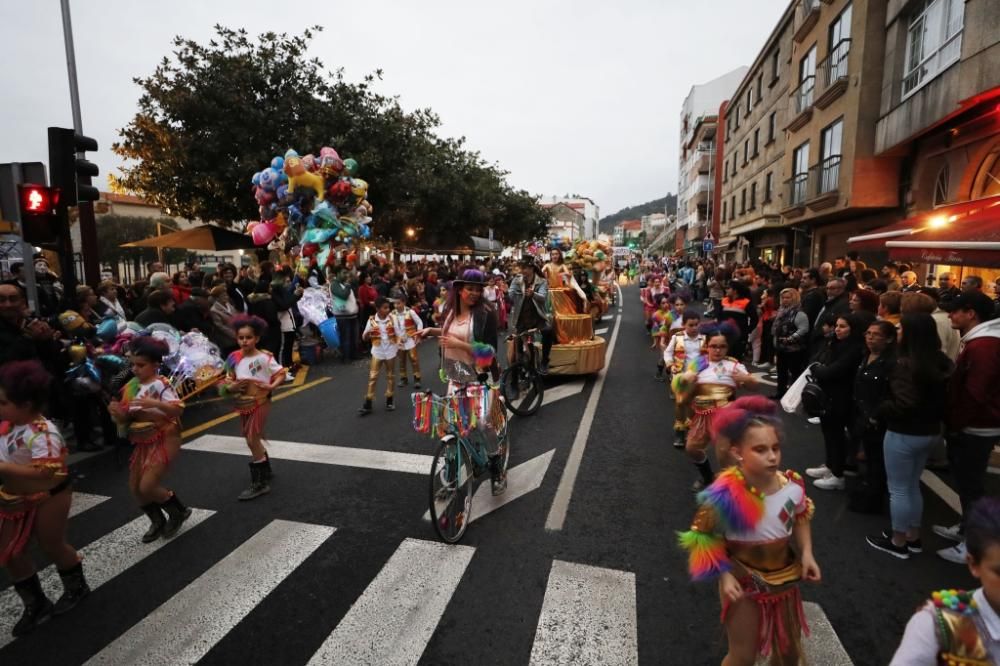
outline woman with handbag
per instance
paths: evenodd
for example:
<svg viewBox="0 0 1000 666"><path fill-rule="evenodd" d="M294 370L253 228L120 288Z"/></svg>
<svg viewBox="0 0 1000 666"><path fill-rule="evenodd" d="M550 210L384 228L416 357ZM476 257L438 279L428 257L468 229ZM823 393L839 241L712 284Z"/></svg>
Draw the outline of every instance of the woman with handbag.
<svg viewBox="0 0 1000 666"><path fill-rule="evenodd" d="M780 306L772 326L777 363L777 386L774 398L780 400L784 395L789 385L793 381L804 371L806 363L806 347L809 335L809 321L807 315L801 310L799 290L785 287L780 293Z"/></svg>
<svg viewBox="0 0 1000 666"><path fill-rule="evenodd" d="M806 474L815 479L814 486L826 490L841 490L845 488L844 472L848 447L847 432L851 414L854 376L861 362L863 351L862 336L872 319L861 313L837 316L833 323L834 329L833 337L828 340L826 349L819 356L824 362L812 365L811 373L825 397L825 412L820 416L825 450L825 464L806 470Z"/></svg>

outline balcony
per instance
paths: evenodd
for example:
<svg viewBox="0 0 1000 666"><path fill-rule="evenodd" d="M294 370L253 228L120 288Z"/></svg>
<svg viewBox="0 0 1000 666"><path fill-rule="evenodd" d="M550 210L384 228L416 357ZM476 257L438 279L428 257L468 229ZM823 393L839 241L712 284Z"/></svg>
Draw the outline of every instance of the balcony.
<svg viewBox="0 0 1000 666"><path fill-rule="evenodd" d="M841 155L833 155L810 168L808 178L808 190L806 203L811 210L821 210L835 205L839 199L839 176L841 161Z"/></svg>
<svg viewBox="0 0 1000 666"><path fill-rule="evenodd" d="M796 131L806 125L812 119L815 82L815 75L810 75L803 79L795 90L791 93L790 111L789 115L791 119L785 128L791 131Z"/></svg>
<svg viewBox="0 0 1000 666"><path fill-rule="evenodd" d="M795 42L801 43L811 31L818 22L820 14L820 4L819 0L801 0L801 10L800 19L796 28L793 38Z"/></svg>
<svg viewBox="0 0 1000 666"><path fill-rule="evenodd" d="M809 174L806 172L797 174L784 182L784 204L780 214L787 218L792 218L801 216L805 211L805 202L807 197L808 189Z"/></svg>
<svg viewBox="0 0 1000 666"><path fill-rule="evenodd" d="M818 87L816 91L817 95L814 103L817 108L824 109L846 91L849 79L848 72L848 63L851 43L851 39L843 39L835 46L827 57L818 64L819 78Z"/></svg>
<svg viewBox="0 0 1000 666"><path fill-rule="evenodd" d="M696 170L699 174L708 174L710 170L712 158L710 151L698 151L694 158L694 162Z"/></svg>

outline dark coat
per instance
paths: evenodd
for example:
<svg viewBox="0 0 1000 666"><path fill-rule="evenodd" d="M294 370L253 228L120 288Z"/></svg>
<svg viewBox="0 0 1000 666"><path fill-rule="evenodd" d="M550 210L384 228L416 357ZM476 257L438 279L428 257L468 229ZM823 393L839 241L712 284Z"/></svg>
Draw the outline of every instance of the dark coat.
<svg viewBox="0 0 1000 666"><path fill-rule="evenodd" d="M935 358L920 360L920 365L926 365L922 372L920 366L907 357L899 358L890 376L888 397L877 407L877 415L885 419L887 430L907 435L932 435L941 433L947 404L947 380L955 365L943 352L938 351Z"/></svg>

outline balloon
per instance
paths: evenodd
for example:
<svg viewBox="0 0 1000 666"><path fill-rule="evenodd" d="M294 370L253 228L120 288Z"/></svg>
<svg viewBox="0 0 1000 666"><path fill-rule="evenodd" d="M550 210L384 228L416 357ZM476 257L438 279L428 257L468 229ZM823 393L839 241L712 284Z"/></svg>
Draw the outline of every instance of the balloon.
<svg viewBox="0 0 1000 666"><path fill-rule="evenodd" d="M359 165L357 161L352 158L348 158L343 160L343 164L344 170L348 176L353 176L357 174L359 169Z"/></svg>
<svg viewBox="0 0 1000 666"><path fill-rule="evenodd" d="M284 166L284 158L280 156L275 156L272 160L269 166L277 171L282 171Z"/></svg>
<svg viewBox="0 0 1000 666"><path fill-rule="evenodd" d="M300 155L293 149L288 149L285 154L283 158L287 161L290 157L297 157Z"/></svg>
<svg viewBox="0 0 1000 666"><path fill-rule="evenodd" d="M113 318L106 318L97 327L97 336L102 340L107 343L113 342L118 334L118 330L117 321Z"/></svg>
<svg viewBox="0 0 1000 666"><path fill-rule="evenodd" d="M288 193L288 188L287 184L282 184L277 187L276 193L278 199L282 199L286 197Z"/></svg>
<svg viewBox="0 0 1000 666"><path fill-rule="evenodd" d="M258 186L267 191L273 191L278 186L279 182L280 172L272 168L268 168L260 172L260 176Z"/></svg>
<svg viewBox="0 0 1000 666"><path fill-rule="evenodd" d="M337 326L336 319L331 317L319 324L319 329L322 336L328 347L333 348L339 347L339 332Z"/></svg>
<svg viewBox="0 0 1000 666"><path fill-rule="evenodd" d="M288 192L293 193L300 188L315 190L317 198L322 198L324 193L324 183L323 179L320 175L307 171L302 159L297 157L288 157L285 163L285 172L289 178Z"/></svg>
<svg viewBox="0 0 1000 666"><path fill-rule="evenodd" d="M361 179L351 179L351 192L356 197L359 202L365 199L368 188L368 183Z"/></svg>
<svg viewBox="0 0 1000 666"><path fill-rule="evenodd" d="M327 190L327 194L329 198L333 203L344 202L351 193L351 185L349 180L345 179L340 179L332 184Z"/></svg>
<svg viewBox="0 0 1000 666"><path fill-rule="evenodd" d="M249 221L246 227L246 233L248 234L252 234L253 230L258 226L262 223L260 223L255 221Z"/></svg>
<svg viewBox="0 0 1000 666"><path fill-rule="evenodd" d="M302 157L302 162L306 170L310 172L314 172L318 169L318 164L315 156L311 154L308 154Z"/></svg>
<svg viewBox="0 0 1000 666"><path fill-rule="evenodd" d="M256 186L258 185L260 180L261 172L256 172L253 176L251 180L252 185Z"/></svg>
<svg viewBox="0 0 1000 666"><path fill-rule="evenodd" d="M259 246L267 245L275 236L278 230L273 227L271 223L264 223L256 225L250 234L254 243Z"/></svg>
<svg viewBox="0 0 1000 666"><path fill-rule="evenodd" d="M340 174L344 167L343 161L334 149L330 147L324 147L320 150L319 165L321 174L326 178L332 178Z"/></svg>
<svg viewBox="0 0 1000 666"><path fill-rule="evenodd" d="M273 190L268 190L258 186L255 190L255 198L258 204L263 206L274 200L275 194Z"/></svg>

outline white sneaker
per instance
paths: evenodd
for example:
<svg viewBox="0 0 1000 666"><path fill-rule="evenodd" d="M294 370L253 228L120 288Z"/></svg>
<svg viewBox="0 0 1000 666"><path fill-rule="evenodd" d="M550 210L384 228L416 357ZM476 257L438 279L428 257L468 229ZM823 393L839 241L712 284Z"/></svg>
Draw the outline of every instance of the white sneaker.
<svg viewBox="0 0 1000 666"><path fill-rule="evenodd" d="M757 364L756 367L761 370L767 370L771 368L772 364L769 362L762 362L764 363Z"/></svg>
<svg viewBox="0 0 1000 666"><path fill-rule="evenodd" d="M813 425L820 425L821 421L820 417L811 417L807 419L807 422Z"/></svg>
<svg viewBox="0 0 1000 666"><path fill-rule="evenodd" d="M809 468L805 470L806 475L812 478L817 479L821 479L831 475L829 468L824 464L817 467Z"/></svg>
<svg viewBox="0 0 1000 666"><path fill-rule="evenodd" d="M967 552L964 541L954 546L943 549L937 551L938 556L948 561L958 564L966 564L967 562L966 556Z"/></svg>
<svg viewBox="0 0 1000 666"><path fill-rule="evenodd" d="M829 476L814 480L814 486L824 490L844 490L845 486L845 480L841 477L837 477L831 474Z"/></svg>
<svg viewBox="0 0 1000 666"><path fill-rule="evenodd" d="M294 374L290 372L286 372L285 382L290 382L294 381L296 377L295 374Z"/></svg>
<svg viewBox="0 0 1000 666"><path fill-rule="evenodd" d="M963 542L963 537L960 533L960 524L956 524L949 527L940 525L934 525L932 528L934 533L943 538L959 542Z"/></svg>

